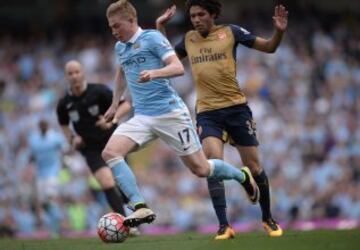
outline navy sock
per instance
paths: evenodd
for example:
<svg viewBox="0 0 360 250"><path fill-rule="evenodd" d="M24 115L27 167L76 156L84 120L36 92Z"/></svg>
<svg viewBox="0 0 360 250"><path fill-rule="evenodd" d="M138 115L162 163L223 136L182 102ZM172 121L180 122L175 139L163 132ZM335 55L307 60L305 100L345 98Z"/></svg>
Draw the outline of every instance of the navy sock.
<svg viewBox="0 0 360 250"><path fill-rule="evenodd" d="M124 203L125 204L129 203L130 202L128 198L126 196L121 190L119 187L120 186L115 187L118 189L118 193L119 192Z"/></svg>
<svg viewBox="0 0 360 250"><path fill-rule="evenodd" d="M105 189L104 192L108 202L113 211L122 215L125 216L125 212L123 207L124 203L124 202L118 188L117 187L113 187L111 188Z"/></svg>
<svg viewBox="0 0 360 250"><path fill-rule="evenodd" d="M208 178L207 180L209 193L215 210L216 215L218 219L220 225L227 225L229 224L227 219L226 208L226 201L225 190L223 181L220 180L215 178Z"/></svg>
<svg viewBox="0 0 360 250"><path fill-rule="evenodd" d="M264 170L259 174L260 175L254 176L254 178L259 188L260 194L260 198L259 203L261 208L262 214L262 220L264 221L269 219L272 218L270 205L271 207L270 199L269 182L266 174Z"/></svg>

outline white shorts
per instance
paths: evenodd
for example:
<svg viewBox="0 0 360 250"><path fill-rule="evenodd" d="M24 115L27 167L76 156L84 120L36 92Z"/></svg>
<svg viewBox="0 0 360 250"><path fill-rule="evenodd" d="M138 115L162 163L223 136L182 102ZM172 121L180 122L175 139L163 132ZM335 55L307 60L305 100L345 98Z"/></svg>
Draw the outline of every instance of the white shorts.
<svg viewBox="0 0 360 250"><path fill-rule="evenodd" d="M175 151L177 155L182 156L189 155L201 149L201 145L194 127L192 123L189 112L186 108L185 110L175 110L166 114L158 116L154 116L136 115L131 119L124 123L120 124L118 128L114 132L114 134L121 135L128 137L138 144L140 147L155 139L159 138L171 147Z"/></svg>
<svg viewBox="0 0 360 250"><path fill-rule="evenodd" d="M59 190L60 186L59 183L58 178L52 177L54 178L38 179L37 182L37 191L38 197L41 202L45 202L50 199L59 196L60 188Z"/></svg>

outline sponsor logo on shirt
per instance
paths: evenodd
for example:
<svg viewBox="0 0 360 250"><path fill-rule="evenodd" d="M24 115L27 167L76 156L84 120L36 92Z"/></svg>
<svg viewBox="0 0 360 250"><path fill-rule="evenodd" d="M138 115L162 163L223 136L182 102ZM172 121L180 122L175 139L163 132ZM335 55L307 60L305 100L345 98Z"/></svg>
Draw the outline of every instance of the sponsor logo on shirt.
<svg viewBox="0 0 360 250"><path fill-rule="evenodd" d="M227 59L227 58L226 54L222 52L220 53L219 53L215 51L214 52L212 48L200 48L199 51L201 53L194 55L196 56L191 56L191 62L194 66L194 64L211 62L216 61L223 60Z"/></svg>
<svg viewBox="0 0 360 250"><path fill-rule="evenodd" d="M227 36L225 32L220 32L218 35L219 40L223 40L227 38Z"/></svg>
<svg viewBox="0 0 360 250"><path fill-rule="evenodd" d="M138 43L134 43L132 47L134 50L139 49L140 48L140 44Z"/></svg>
<svg viewBox="0 0 360 250"><path fill-rule="evenodd" d="M123 65L128 67L141 64L145 62L146 60L146 58L144 57L137 57L135 58L130 58L127 60L123 62Z"/></svg>

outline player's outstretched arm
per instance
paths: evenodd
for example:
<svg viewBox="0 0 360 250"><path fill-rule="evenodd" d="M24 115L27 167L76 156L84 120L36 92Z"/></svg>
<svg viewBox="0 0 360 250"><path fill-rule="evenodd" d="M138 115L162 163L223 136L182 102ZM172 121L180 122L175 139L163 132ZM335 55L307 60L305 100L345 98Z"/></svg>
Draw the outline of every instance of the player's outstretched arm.
<svg viewBox="0 0 360 250"><path fill-rule="evenodd" d="M164 62L165 62L166 66L160 69L152 70L145 70L140 73L139 77L138 82L146 82L156 78L167 78L172 77L179 76L184 74L184 68L181 62L177 56L176 55L172 55L167 58L166 58Z"/></svg>
<svg viewBox="0 0 360 250"><path fill-rule="evenodd" d="M166 31L165 26L168 21L175 15L176 11L176 5L172 5L171 7L166 10L163 14L156 19L156 29L160 31L165 37L166 35Z"/></svg>
<svg viewBox="0 0 360 250"><path fill-rule="evenodd" d="M176 13L176 5L172 5L171 7L166 10L163 14L156 19L156 29L162 33L167 38L165 25ZM175 46L175 50L178 57L181 61L185 56L180 51L179 53L177 46Z"/></svg>
<svg viewBox="0 0 360 250"><path fill-rule="evenodd" d="M124 92L126 88L126 83L123 70L120 68L119 67L116 71L115 78L115 88L113 94L112 104L111 105L105 113L104 116L105 120L108 122L112 121L116 113L119 103Z"/></svg>
<svg viewBox="0 0 360 250"><path fill-rule="evenodd" d="M253 48L258 50L261 51L269 53L274 53L278 47L282 39L283 35L283 34L286 30L288 25L288 12L286 8L282 5L275 6L275 10L273 18L273 23L275 28L275 32L274 33L270 39L265 39L260 37L256 37L256 39L254 43Z"/></svg>

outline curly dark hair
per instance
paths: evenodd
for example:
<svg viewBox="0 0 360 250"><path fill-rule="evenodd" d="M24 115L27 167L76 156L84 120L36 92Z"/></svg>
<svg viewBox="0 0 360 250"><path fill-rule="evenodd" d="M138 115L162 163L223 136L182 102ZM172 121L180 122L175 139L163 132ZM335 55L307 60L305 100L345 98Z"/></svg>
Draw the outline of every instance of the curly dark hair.
<svg viewBox="0 0 360 250"><path fill-rule="evenodd" d="M190 8L193 6L199 6L203 8L208 11L211 15L215 15L215 19L219 17L221 10L222 5L221 4L219 0L187 0L185 4L186 13L189 14Z"/></svg>

